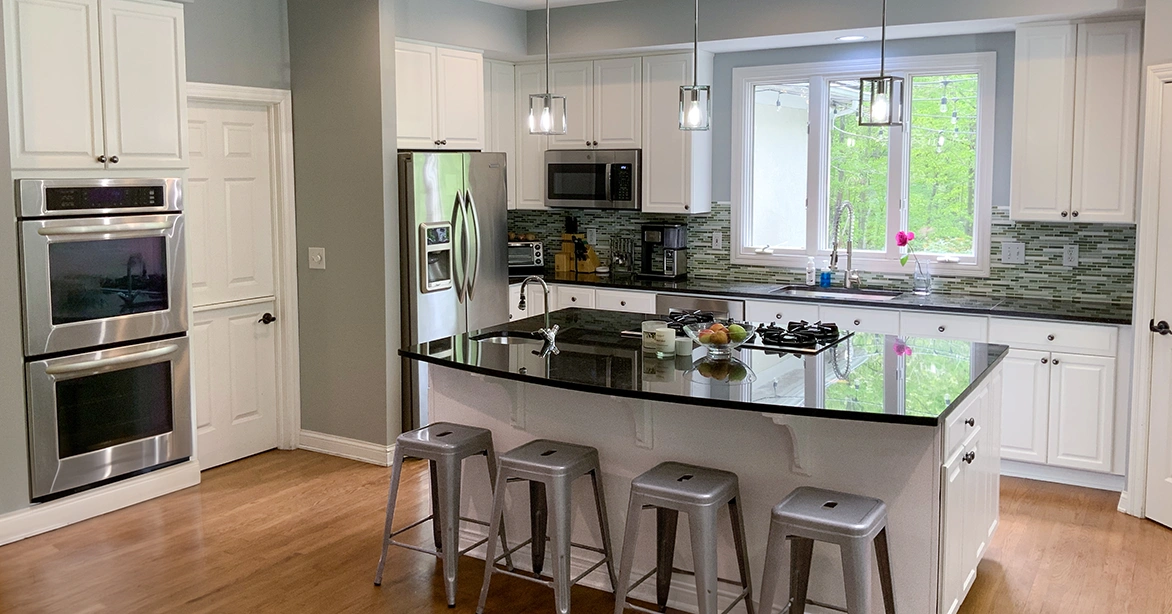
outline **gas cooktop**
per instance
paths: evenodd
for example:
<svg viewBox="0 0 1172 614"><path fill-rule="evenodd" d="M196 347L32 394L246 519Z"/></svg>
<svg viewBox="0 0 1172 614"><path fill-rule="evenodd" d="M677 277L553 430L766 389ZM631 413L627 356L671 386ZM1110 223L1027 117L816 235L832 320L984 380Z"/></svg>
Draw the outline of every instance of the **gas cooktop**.
<svg viewBox="0 0 1172 614"><path fill-rule="evenodd" d="M817 354L837 344L853 335L853 332L840 330L835 323L797 321L783 327L776 324L760 325L756 328L757 335L741 347L774 352L804 354Z"/></svg>

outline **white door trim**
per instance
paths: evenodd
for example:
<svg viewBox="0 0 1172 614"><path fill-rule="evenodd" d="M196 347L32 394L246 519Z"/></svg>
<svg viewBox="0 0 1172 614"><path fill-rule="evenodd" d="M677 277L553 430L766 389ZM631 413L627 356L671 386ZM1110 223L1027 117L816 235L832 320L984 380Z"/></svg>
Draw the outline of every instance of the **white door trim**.
<svg viewBox="0 0 1172 614"><path fill-rule="evenodd" d="M278 318L277 363L278 444L281 449L297 449L300 430L301 412L297 285L297 261L291 92L287 90L188 82L188 101L255 105L269 110L272 192L275 201L274 240L274 275Z"/></svg>
<svg viewBox="0 0 1172 614"><path fill-rule="evenodd" d="M1135 296L1133 318L1135 336L1132 385L1132 403L1130 423L1127 488L1120 503L1121 511L1142 518L1145 512L1149 433L1152 344L1152 335L1143 329L1143 321L1155 318L1155 295L1160 193L1161 189L1160 162L1163 152L1157 129L1163 115L1162 85L1172 82L1172 63L1149 66L1145 82L1145 121L1140 134L1144 137L1140 203L1137 233L1137 263Z"/></svg>

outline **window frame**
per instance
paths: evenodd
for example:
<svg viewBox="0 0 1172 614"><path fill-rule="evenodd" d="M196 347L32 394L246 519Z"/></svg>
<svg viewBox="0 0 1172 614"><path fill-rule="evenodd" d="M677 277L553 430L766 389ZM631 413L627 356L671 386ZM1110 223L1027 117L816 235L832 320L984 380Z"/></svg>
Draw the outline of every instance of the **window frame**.
<svg viewBox="0 0 1172 614"><path fill-rule="evenodd" d="M829 201L829 110L826 98L830 81L856 78L878 72L878 59L867 59L733 68L732 103L732 191L730 256L732 263L774 267L803 268L811 255L821 267L830 250L820 248L822 229L829 225L830 207L821 206ZM751 235L751 206L753 179L753 123L756 87L805 81L809 83L808 164L806 194L806 247L801 249L774 248L773 253L761 253L761 247L743 244ZM994 138L996 94L996 52L981 52L900 57L887 59L887 73L905 78L905 124L912 122L912 77L965 73L978 74L977 154L974 193L974 255L955 263L924 259L934 275L987 277L990 273ZM910 133L905 126L891 128L888 161L887 251L854 253L854 268L863 272L910 274L912 269L898 263L904 251L895 244L894 237L907 213Z"/></svg>

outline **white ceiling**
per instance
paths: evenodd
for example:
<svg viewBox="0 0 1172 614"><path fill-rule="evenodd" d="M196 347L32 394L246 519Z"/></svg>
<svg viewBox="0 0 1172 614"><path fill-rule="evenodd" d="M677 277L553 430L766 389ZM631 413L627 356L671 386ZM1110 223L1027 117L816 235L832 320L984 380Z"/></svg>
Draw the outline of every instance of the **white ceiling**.
<svg viewBox="0 0 1172 614"><path fill-rule="evenodd" d="M512 8L530 10L545 8L545 0L479 0L482 2L504 6ZM558 7L616 1L617 0L550 0L551 7Z"/></svg>

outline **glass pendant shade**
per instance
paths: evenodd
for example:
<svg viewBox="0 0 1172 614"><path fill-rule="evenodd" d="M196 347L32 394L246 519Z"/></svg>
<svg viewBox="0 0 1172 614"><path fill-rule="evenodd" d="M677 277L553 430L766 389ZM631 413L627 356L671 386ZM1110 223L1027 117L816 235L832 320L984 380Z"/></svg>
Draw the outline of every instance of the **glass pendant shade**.
<svg viewBox="0 0 1172 614"><path fill-rule="evenodd" d="M566 98L563 96L548 93L544 94L530 94L529 99L528 129L530 134L539 135L562 135L567 133Z"/></svg>
<svg viewBox="0 0 1172 614"><path fill-rule="evenodd" d="M901 77L886 76L860 78L859 126L898 126L903 124L903 89L904 81Z"/></svg>
<svg viewBox="0 0 1172 614"><path fill-rule="evenodd" d="M680 86L679 126L681 130L694 131L701 131L708 130L710 126L711 114L710 86L693 86Z"/></svg>

